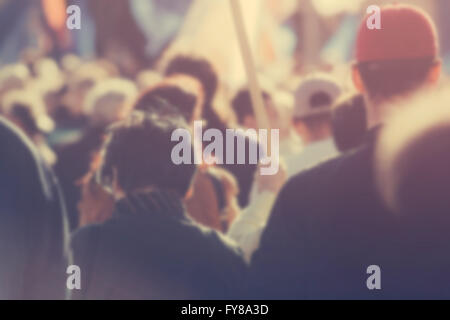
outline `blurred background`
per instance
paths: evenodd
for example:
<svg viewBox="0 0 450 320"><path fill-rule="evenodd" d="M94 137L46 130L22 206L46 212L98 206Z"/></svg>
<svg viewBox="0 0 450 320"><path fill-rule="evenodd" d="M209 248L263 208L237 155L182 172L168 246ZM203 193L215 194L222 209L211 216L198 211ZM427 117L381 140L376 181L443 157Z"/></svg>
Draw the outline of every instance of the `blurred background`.
<svg viewBox="0 0 450 320"><path fill-rule="evenodd" d="M198 51L209 56L221 69L225 81L238 85L237 81L242 81L243 71L238 51L235 33L227 0L12 0L0 0L0 64L13 63L20 59L46 55L59 60L68 53L73 53L84 59L101 58L110 60L116 64L120 72L133 77L141 69L154 65L166 50L181 50ZM293 71L304 71L311 67L336 68L351 61L353 44L360 19L369 5L382 5L389 1L379 0L348 0L344 1L322 0L247 0L241 2L249 35L258 67L278 77L285 77ZM447 17L450 7L449 0L411 0L407 3L418 5L428 12L437 23L442 43L441 53L445 60L446 71L450 71L450 23ZM66 25L66 8L74 3L81 8L81 30L67 30Z"/></svg>
<svg viewBox="0 0 450 320"><path fill-rule="evenodd" d="M247 69L243 61L229 0L0 0L0 119L5 118L16 125L33 143L46 166L54 170L64 195L71 230L108 220L113 214L116 199L97 180L107 128L128 116L133 109L154 112L141 107L153 106L154 99L164 99L177 108L191 126L198 119L207 128L217 129L222 133L229 128L267 128L280 129L280 157L287 168L272 177L257 177L257 165L233 166L220 165L200 167L193 183L194 197L185 200L189 214L198 222L230 236L243 247L248 261L259 245L259 240L279 191L290 177L325 160L358 147L372 125L367 121L365 97L355 92L351 77L357 31L368 7L372 5L384 6L394 0L240 0L246 32L252 51L263 99L257 104L257 85L250 86L253 90L250 94L247 85ZM443 81L450 75L450 0L410 0L397 2L419 6L434 19L440 39L440 52L443 68ZM5 190L20 184L18 202L22 206L22 196L41 194L35 190L22 192L22 183L11 173L11 180L0 177ZM74 13L67 10L72 4L80 8L81 29L70 29L67 24ZM12 237L0 242L7 245L7 252L21 252L8 244L17 242L14 236L23 234L6 226ZM397 82L388 72L388 81L378 81L388 87ZM269 126L263 126L257 117L267 113ZM30 201L29 215L35 217L34 201ZM12 168L5 166L7 172L21 171L22 167ZM245 217L256 217L256 223L245 222ZM260 141L247 140L249 146L257 146ZM64 216L62 206L54 216ZM404 78L412 80L402 72L397 73ZM3 154L9 155L9 149L2 149ZM9 269L16 273L15 264ZM244 219L238 220L242 210ZM7 274L6 279L15 279Z"/></svg>
<svg viewBox="0 0 450 320"><path fill-rule="evenodd" d="M200 55L214 64L221 84L213 106L223 119L236 120L229 103L236 92L246 84L247 78L239 48L229 0L0 0L0 99L13 89L25 89L29 92L34 91L44 98L45 108L56 123L56 130L51 129L50 121L40 121L52 134L47 136L50 146L73 141L81 125L76 120L87 100L88 92L98 83L108 78L124 78L132 81L141 92L159 81L169 60L179 54ZM264 79L268 79L280 89L293 92L302 78L312 72L324 71L333 75L346 92L354 90L349 66L352 62L354 44L359 23L369 5L382 5L392 2L383 0L313 0L240 0L247 33L252 49L257 70L264 87ZM450 2L446 0L411 0L406 3L418 5L431 15L438 27L444 71L447 75L450 71L450 8ZM81 11L81 29L70 30L66 24L68 17L67 8L71 5L78 5ZM66 118L70 118L70 124L64 123Z"/></svg>

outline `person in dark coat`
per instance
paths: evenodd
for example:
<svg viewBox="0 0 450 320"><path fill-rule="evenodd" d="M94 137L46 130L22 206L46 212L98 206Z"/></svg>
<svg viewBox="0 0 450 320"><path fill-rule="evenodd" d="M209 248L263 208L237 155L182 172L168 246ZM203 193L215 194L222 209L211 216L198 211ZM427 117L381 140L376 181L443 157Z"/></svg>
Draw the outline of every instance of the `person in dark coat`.
<svg viewBox="0 0 450 320"><path fill-rule="evenodd" d="M384 204L401 222L399 227L402 236L395 242L403 267L397 281L401 283L407 296L416 299L450 299L450 257L448 253L450 249L450 199L448 193L450 178L450 115L449 111L450 91L448 86L443 89L420 94L408 107L407 112L400 112L389 119L378 141L375 156L375 176L379 193ZM431 104L433 112L428 112Z"/></svg>
<svg viewBox="0 0 450 320"><path fill-rule="evenodd" d="M28 138L4 118L0 117L0 147L2 151L0 159L0 299L64 299L66 295L66 269L70 261L70 256L66 255L66 247L68 232L68 227L64 204L56 179L49 168L45 164Z"/></svg>
<svg viewBox="0 0 450 320"><path fill-rule="evenodd" d="M116 209L112 217L104 223L83 228L74 234L72 241L75 264L81 267L81 290L72 291L72 299L225 299L238 298L246 267L240 251L217 232L200 226L188 217L181 201L190 193L191 181L196 170L195 164L174 165L171 158L172 149L177 143L171 141L172 131L188 127L181 117L174 114L163 115L135 111L128 119L111 128L107 141L103 149L103 162L97 173L97 179L101 185L112 192L116 200Z"/></svg>
<svg viewBox="0 0 450 320"><path fill-rule="evenodd" d="M378 135L391 98L403 96L437 80L440 69L437 38L432 21L420 10L409 6L394 5L381 9L382 30L368 30L365 18L359 30L356 49L357 61L354 70L354 80L357 87L366 94L369 101L368 109L370 130L364 143L357 149L304 172L292 178L282 190L275 204L269 221L261 240L260 249L254 253L250 273L250 298L290 299L327 299L404 298L413 297L418 292L409 292L402 271L409 266L402 263L402 257L414 255L414 248L422 244L412 241L406 249L399 244L405 232L401 228L401 221L384 206L378 196L373 175L373 157ZM381 268L381 290L374 290L368 282L373 265Z"/></svg>

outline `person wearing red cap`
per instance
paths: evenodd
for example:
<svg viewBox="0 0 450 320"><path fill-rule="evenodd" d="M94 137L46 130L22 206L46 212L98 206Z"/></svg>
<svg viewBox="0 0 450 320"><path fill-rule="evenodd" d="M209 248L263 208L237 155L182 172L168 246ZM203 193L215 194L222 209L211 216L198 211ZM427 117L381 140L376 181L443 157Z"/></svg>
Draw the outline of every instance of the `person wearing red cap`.
<svg viewBox="0 0 450 320"><path fill-rule="evenodd" d="M441 72L441 63L439 57L439 46L437 32L434 24L430 17L422 10L412 6L395 4L381 8L381 29L369 29L366 23L368 16L362 21L358 31L355 51L356 61L353 66L353 81L358 91L364 94L369 102L368 114L369 126L375 126L382 123L385 103L395 97L408 95L425 86L437 82Z"/></svg>
<svg viewBox="0 0 450 320"><path fill-rule="evenodd" d="M400 262L421 259L415 256L415 248L421 245L417 240L412 240L408 247L400 251L398 245L404 237L411 239L420 239L415 234L405 233L402 219L391 212L381 201L376 189L373 160L379 125L383 123L388 100L396 97L407 95L429 83L436 82L439 76L438 43L433 22L420 10L410 6L394 5L381 9L381 29L368 30L365 18L359 30L356 48L356 62L352 72L356 87L367 97L369 119L372 129L362 145L358 148L294 176L283 188L279 194L260 242L260 248L253 254L249 275L249 299L404 299L417 297L422 294L420 286L409 286L404 275L415 267ZM378 285L372 285L372 270L380 270L381 291ZM430 279L429 275L416 273L415 283ZM433 281L447 283L449 279L435 277ZM450 298L447 292L442 292L440 298ZM431 262L438 269L440 264Z"/></svg>

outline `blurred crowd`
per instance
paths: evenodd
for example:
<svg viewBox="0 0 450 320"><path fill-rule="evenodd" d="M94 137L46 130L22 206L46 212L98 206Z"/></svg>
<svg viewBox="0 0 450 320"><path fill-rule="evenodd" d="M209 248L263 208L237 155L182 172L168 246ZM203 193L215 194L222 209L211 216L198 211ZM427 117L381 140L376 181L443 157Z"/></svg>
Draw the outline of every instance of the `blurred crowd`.
<svg viewBox="0 0 450 320"><path fill-rule="evenodd" d="M201 121L204 128L222 132L238 128L247 151L263 146L244 130L260 128L249 87L228 88L213 61L194 53L166 51L152 68L137 71L132 77L107 58L85 60L71 53L56 59L43 54L24 55L15 63L0 67L0 299L72 298L77 299L198 299L431 298L449 298L450 202L447 191L450 181L450 110L450 89L441 73L438 35L433 20L418 7L393 5L382 8L382 30L369 30L364 19L358 28L354 63L349 67L353 85L331 71L313 70L275 81L262 70L257 74L271 129L279 129L280 170L274 175L260 175L259 165L251 164L247 152L245 165L225 163L177 165L171 160L173 131L182 128L193 131L194 122ZM374 264L381 267L383 289L376 292L368 289L366 268ZM66 291L67 268L70 264L81 267L81 288Z"/></svg>

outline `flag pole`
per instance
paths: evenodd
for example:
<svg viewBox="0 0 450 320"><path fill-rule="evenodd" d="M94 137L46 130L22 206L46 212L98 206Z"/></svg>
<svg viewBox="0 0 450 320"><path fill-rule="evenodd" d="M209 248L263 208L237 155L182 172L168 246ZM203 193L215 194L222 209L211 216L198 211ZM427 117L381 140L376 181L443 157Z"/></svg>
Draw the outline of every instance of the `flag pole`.
<svg viewBox="0 0 450 320"><path fill-rule="evenodd" d="M238 39L239 44L247 75L249 89L250 91L253 109L259 128L270 130L270 125L266 111L264 106L264 102L261 89L259 84L255 66L248 37L245 29L245 25L239 0L230 0L231 9ZM268 146L269 152L271 144L270 141L270 134L268 134L269 140Z"/></svg>

